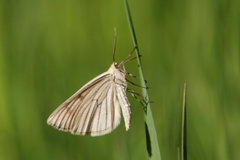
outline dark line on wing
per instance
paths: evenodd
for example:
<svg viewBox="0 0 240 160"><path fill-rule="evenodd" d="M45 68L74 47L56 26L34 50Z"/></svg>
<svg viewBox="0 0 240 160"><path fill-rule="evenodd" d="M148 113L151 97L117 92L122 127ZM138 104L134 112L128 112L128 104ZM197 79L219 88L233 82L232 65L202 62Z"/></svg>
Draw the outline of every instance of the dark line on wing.
<svg viewBox="0 0 240 160"><path fill-rule="evenodd" d="M94 99L98 93L99 90L103 88L101 87L107 86L105 87L109 86L105 84L109 83L110 79L105 77L106 79L101 81L103 81L103 82L99 84L95 84L97 85L92 87L94 88L88 90L91 90L87 93L82 101L83 106L82 107L78 106L76 111L75 112L73 116L74 117L72 121L72 128L75 130L76 129L77 129L74 124L77 124L83 121L84 121L83 124L82 128L86 128L84 127L88 126L87 131L89 130L89 125L92 121L92 118L96 111L97 107L94 109L90 110L89 108L93 102L93 100L96 100L98 101L98 99ZM88 112L83 118L82 115L87 111ZM94 87L100 87L95 91ZM91 113L91 114L90 118L86 118L89 117L89 113ZM73 123L73 122L77 120L77 122L75 123ZM80 119L77 119L78 117ZM92 100L90 100L91 98ZM97 101L96 103L98 103ZM97 105L98 107L98 104Z"/></svg>
<svg viewBox="0 0 240 160"><path fill-rule="evenodd" d="M100 104L99 101L99 99L95 99L95 97L99 97L103 94L101 92L99 95L99 91L101 88L101 91L103 87L106 87L102 90L105 91L108 86L109 80L105 80L107 81L103 83L100 87L95 93L96 94L91 95L94 97L90 97L93 99L89 102L91 102L90 105L90 106L88 105L86 109L88 109L88 107L92 107L91 106L93 101L96 101L96 105L93 106L96 106L96 110L95 108L93 113L93 111L90 112L90 110L87 110L88 112L86 116L87 117L89 116L89 112L91 114L89 119L85 119L85 120L84 124L85 122L84 128L87 124L88 128L86 129L89 130L89 126L88 124L92 123L92 118L94 115L96 111Z"/></svg>
<svg viewBox="0 0 240 160"><path fill-rule="evenodd" d="M90 130L92 126L93 119L95 116L96 112L99 107L101 107L101 104L103 103L97 103L97 106L94 112L91 112L91 114L88 124L89 124L87 130L90 131ZM107 86L103 89L104 93L103 91L99 96L103 95L104 94L108 93L108 89L106 89L110 87L110 85L105 85ZM99 126L99 122L100 116L98 118L98 122L97 126ZM99 112L99 116L101 113L101 109ZM102 99L102 100L103 101L105 98ZM108 82L110 83L109 80ZM99 100L98 98L97 101Z"/></svg>
<svg viewBox="0 0 240 160"><path fill-rule="evenodd" d="M83 103L85 102L89 99L86 100L86 97L88 97L88 94L92 92L90 91L92 91L94 87L96 87L95 85L101 81L107 77L105 76L109 76L110 75L106 75L100 78L95 81L94 82L91 86L88 87L80 93L78 94L80 95L75 98L77 99L81 96L82 96L82 98L81 103L77 106L75 108L73 112L72 119L70 122L70 125L73 130L73 128L75 123L73 123L78 116L78 115L82 109L86 110L89 105L90 102L86 104ZM93 94L88 98L90 98L95 95ZM82 106L80 105L84 104L84 106ZM84 95L83 97L82 95L83 93ZM104 80L103 82L105 83Z"/></svg>

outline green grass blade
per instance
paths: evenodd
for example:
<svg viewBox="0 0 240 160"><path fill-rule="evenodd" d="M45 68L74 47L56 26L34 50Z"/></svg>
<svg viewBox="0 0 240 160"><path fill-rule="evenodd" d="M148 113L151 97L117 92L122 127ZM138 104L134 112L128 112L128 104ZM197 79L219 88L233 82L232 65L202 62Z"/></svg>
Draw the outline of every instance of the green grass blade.
<svg viewBox="0 0 240 160"><path fill-rule="evenodd" d="M154 122L152 115L151 106L150 108L150 104L151 103L147 103L146 108L145 113L144 111L145 123L146 137L147 147L147 151L149 159L154 160L161 160L161 156L159 147L158 140L155 127ZM143 87L142 89L142 93L146 101L146 102L149 102L149 98L148 93L146 87L146 85L143 74L141 61L140 56L139 47L138 45L136 36L132 19L128 2L127 0L124 0L126 10L129 26L133 41L134 45L135 47L136 45L136 53L138 66L140 82Z"/></svg>
<svg viewBox="0 0 240 160"><path fill-rule="evenodd" d="M186 119L187 121L186 112L187 114L186 107L186 88L187 90L186 86L187 87L186 83L184 84L183 95L183 99L182 114L182 127L181 142L181 160L187 160L187 131L186 133L187 129L187 124Z"/></svg>

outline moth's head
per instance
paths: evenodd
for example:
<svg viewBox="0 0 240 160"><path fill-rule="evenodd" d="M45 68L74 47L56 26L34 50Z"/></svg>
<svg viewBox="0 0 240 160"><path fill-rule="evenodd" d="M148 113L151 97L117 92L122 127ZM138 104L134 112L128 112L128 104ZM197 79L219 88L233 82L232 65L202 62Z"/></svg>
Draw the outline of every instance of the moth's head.
<svg viewBox="0 0 240 160"><path fill-rule="evenodd" d="M119 63L115 62L114 61L112 65L117 69L121 69L125 68L124 63L124 61L123 61Z"/></svg>
<svg viewBox="0 0 240 160"><path fill-rule="evenodd" d="M117 68L120 68L120 64L116 62L112 62L114 63L112 64L115 68L119 69Z"/></svg>
<svg viewBox="0 0 240 160"><path fill-rule="evenodd" d="M118 63L117 62L113 62L113 64L116 68L118 65Z"/></svg>
<svg viewBox="0 0 240 160"><path fill-rule="evenodd" d="M113 62L110 68L113 70L111 71L116 70L117 70L123 73L125 73L125 68L123 63L121 63Z"/></svg>
<svg viewBox="0 0 240 160"><path fill-rule="evenodd" d="M115 69L119 69L120 67L118 63L117 62L113 62L111 66L111 67Z"/></svg>

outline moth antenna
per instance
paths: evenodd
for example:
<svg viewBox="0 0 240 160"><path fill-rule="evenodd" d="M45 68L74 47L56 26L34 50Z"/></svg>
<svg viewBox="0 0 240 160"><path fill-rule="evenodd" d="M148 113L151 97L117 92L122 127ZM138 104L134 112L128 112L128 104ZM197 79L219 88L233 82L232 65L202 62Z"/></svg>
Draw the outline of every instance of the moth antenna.
<svg viewBox="0 0 240 160"><path fill-rule="evenodd" d="M116 28L114 28L114 40L113 53L113 62L115 62L115 57L116 47L117 39L116 32Z"/></svg>

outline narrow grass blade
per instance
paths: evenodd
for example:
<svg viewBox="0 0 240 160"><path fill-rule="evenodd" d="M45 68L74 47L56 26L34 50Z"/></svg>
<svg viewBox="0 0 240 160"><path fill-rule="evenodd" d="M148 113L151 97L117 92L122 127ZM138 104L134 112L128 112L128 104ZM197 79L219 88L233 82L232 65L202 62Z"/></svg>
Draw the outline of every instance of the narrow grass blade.
<svg viewBox="0 0 240 160"><path fill-rule="evenodd" d="M161 156L159 147L158 140L155 127L154 122L152 115L151 106L150 108L150 103L147 103L145 107L146 107L146 109L144 113L145 121L146 138L147 146L147 151L149 159L154 160L161 160ZM136 53L138 66L140 82L143 87L142 90L142 94L144 97L146 102L149 102L149 98L148 93L146 87L146 85L143 74L141 61L140 56L139 47L138 45L136 36L132 19L128 2L127 0L124 0L127 15L130 31L132 36L133 42L136 47Z"/></svg>
<svg viewBox="0 0 240 160"><path fill-rule="evenodd" d="M183 99L182 114L182 131L181 136L182 134L181 139L181 160L187 160L187 117L186 113L187 115L186 104L186 92L187 86L185 82L183 92Z"/></svg>

